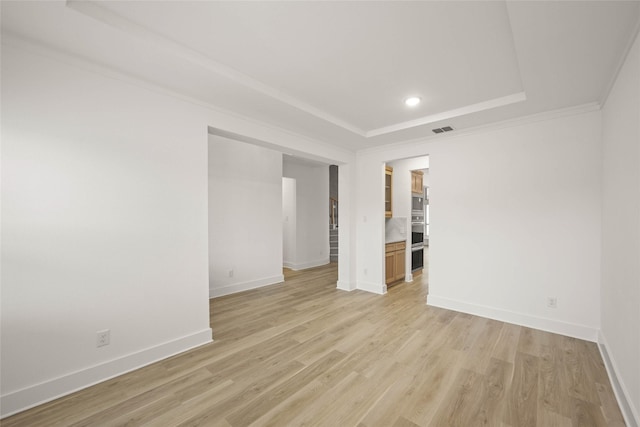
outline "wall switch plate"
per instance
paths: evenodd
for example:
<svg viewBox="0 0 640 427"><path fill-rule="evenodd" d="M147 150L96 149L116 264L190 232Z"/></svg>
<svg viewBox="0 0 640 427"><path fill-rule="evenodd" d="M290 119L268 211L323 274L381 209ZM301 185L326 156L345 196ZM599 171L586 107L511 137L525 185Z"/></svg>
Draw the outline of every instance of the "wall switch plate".
<svg viewBox="0 0 640 427"><path fill-rule="evenodd" d="M96 347L100 347L105 346L110 344L110 330L108 329L106 330L99 331L98 330L97 335Z"/></svg>

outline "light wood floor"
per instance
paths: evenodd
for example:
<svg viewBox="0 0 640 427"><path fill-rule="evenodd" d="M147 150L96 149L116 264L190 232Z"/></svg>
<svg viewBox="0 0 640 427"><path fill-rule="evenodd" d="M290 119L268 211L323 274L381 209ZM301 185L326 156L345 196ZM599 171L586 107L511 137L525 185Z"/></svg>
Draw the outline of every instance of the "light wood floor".
<svg viewBox="0 0 640 427"><path fill-rule="evenodd" d="M390 288L387 295L381 296L358 291L347 293L335 289L337 267L333 264L303 272L286 272L286 283L211 300L211 311L215 342L3 420L1 426L119 426L123 425L182 426L376 426L392 427L409 426L624 426L596 344L464 314L425 306L426 284L420 280Z"/></svg>

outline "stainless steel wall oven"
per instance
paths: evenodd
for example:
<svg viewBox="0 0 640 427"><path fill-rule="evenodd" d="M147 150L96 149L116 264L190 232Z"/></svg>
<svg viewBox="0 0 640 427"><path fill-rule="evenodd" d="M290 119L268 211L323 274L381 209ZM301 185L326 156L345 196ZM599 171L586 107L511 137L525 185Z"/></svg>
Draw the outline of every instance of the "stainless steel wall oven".
<svg viewBox="0 0 640 427"><path fill-rule="evenodd" d="M423 268L424 258L424 236L425 230L424 211L412 210L411 235L411 250L412 254L411 271L413 272Z"/></svg>

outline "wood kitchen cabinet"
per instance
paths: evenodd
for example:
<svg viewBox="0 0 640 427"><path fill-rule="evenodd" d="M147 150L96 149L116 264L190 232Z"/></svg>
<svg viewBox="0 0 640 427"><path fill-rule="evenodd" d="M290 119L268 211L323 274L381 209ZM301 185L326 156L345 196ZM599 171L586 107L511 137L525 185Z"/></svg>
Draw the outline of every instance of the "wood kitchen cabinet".
<svg viewBox="0 0 640 427"><path fill-rule="evenodd" d="M385 218L392 218L392 184L393 168L389 166L385 166Z"/></svg>
<svg viewBox="0 0 640 427"><path fill-rule="evenodd" d="M406 261L405 263L406 247L406 242L402 241L403 242L389 243L385 245L385 283L388 285L405 280Z"/></svg>
<svg viewBox="0 0 640 427"><path fill-rule="evenodd" d="M414 193L423 195L423 181L424 173L421 171L411 171L411 192Z"/></svg>

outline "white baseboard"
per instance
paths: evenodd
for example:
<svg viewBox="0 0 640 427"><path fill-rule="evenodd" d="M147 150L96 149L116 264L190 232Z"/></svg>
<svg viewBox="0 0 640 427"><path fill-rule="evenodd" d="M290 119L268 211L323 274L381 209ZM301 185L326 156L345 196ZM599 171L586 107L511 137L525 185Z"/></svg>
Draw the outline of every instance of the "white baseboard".
<svg viewBox="0 0 640 427"><path fill-rule="evenodd" d="M596 342L597 338L597 329L591 327L545 318L519 313L509 311L492 307L473 304L461 301L433 295L429 294L427 298L427 305L443 308L466 313L488 318L537 329L581 339L592 342Z"/></svg>
<svg viewBox="0 0 640 427"><path fill-rule="evenodd" d="M346 282L338 281L336 285L337 285L336 288L340 290L349 291L349 292L355 290L356 288L356 286L351 282Z"/></svg>
<svg viewBox="0 0 640 427"><path fill-rule="evenodd" d="M386 284L382 284L370 282L366 282L362 281L357 283L357 289L378 294L386 294L387 290L387 288Z"/></svg>
<svg viewBox="0 0 640 427"><path fill-rule="evenodd" d="M222 287L212 287L210 283L209 294L209 298L213 298L249 290L282 282L284 281L284 275L279 275L275 276L233 284Z"/></svg>
<svg viewBox="0 0 640 427"><path fill-rule="evenodd" d="M1 418L3 418L83 389L104 381L205 344L212 342L212 330L208 328L199 332L105 362L56 378L31 386L5 394L0 397Z"/></svg>
<svg viewBox="0 0 640 427"><path fill-rule="evenodd" d="M330 257L321 259L302 263L293 263L289 261L284 261L283 264L284 267L289 268L295 271L322 266L330 263Z"/></svg>
<svg viewBox="0 0 640 427"><path fill-rule="evenodd" d="M601 330L598 332L598 346L614 391L617 401L623 415L627 427L640 427L640 408L635 408L632 400L629 395L628 390L619 372L615 360L611 358L608 350L609 346L605 337Z"/></svg>

